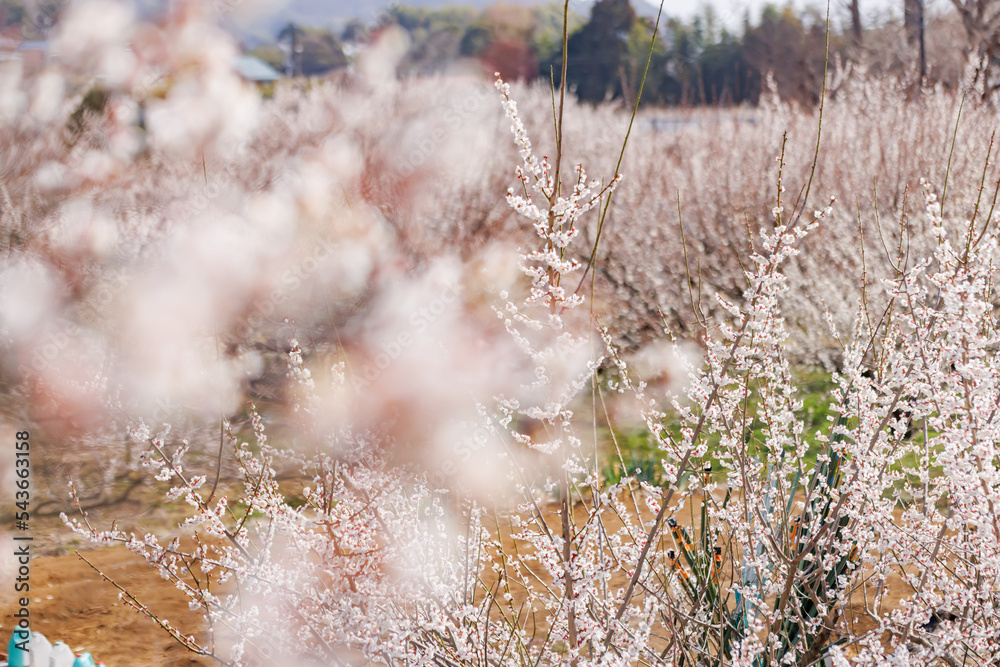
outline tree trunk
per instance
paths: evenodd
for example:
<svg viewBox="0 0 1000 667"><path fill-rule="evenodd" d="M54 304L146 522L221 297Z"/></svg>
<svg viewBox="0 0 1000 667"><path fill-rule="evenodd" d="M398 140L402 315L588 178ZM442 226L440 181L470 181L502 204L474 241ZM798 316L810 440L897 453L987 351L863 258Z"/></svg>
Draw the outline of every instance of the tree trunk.
<svg viewBox="0 0 1000 667"><path fill-rule="evenodd" d="M863 32L860 13L859 0L850 0L851 30L853 42L856 49L860 49L863 41Z"/></svg>
<svg viewBox="0 0 1000 667"><path fill-rule="evenodd" d="M1000 5L993 0L952 0L953 5L960 15L968 37L967 53L975 56L979 61L976 73L976 82L982 82L984 97L988 97L1000 88L1000 83L995 82L1000 63Z"/></svg>
<svg viewBox="0 0 1000 667"><path fill-rule="evenodd" d="M919 50L919 66L921 84L926 77L926 56L924 35L925 31L925 23L924 0L904 0L904 23L907 41L911 45L917 45Z"/></svg>

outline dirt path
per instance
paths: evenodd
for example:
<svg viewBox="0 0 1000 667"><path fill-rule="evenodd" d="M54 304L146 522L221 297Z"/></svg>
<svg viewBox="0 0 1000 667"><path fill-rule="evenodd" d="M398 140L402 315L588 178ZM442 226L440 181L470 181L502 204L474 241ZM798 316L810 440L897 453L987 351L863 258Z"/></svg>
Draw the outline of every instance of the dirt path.
<svg viewBox="0 0 1000 667"><path fill-rule="evenodd" d="M30 605L32 628L43 633L51 641L62 640L77 652L87 651L110 667L149 667L217 664L213 660L193 656L150 620L122 604L118 598L118 590L74 554L64 552L73 543L72 535L53 520L53 526L46 526L47 546L40 552L60 555L41 555L32 559ZM84 551L86 558L186 635L202 636L203 622L201 615L189 610L186 597L170 583L161 578L142 559L121 546ZM13 628L11 615L16 609L12 584L0 597L0 656ZM13 552L13 543L8 536L0 536L0 582L14 580L6 554ZM145 523L141 507L118 507L95 513L129 517L138 525ZM889 608L896 606L902 588L896 574L890 582L895 593L886 600ZM546 523L558 528L558 506L550 505L544 509ZM501 520L505 551L513 551L509 524ZM578 525L584 522L587 509L578 503L573 510ZM644 519L651 519L652 511L638 498L636 504ZM513 604L517 609L525 598L524 590L515 590ZM611 583L619 587L625 583L625 575L617 572ZM613 531L621 525L617 518L607 517L607 526ZM686 511L677 514L680 525L691 524ZM865 629L873 623L865 618L856 630ZM167 521L158 516L148 522L161 525Z"/></svg>
<svg viewBox="0 0 1000 667"><path fill-rule="evenodd" d="M512 599L507 603L499 601L494 613L499 619L501 606L510 617L517 617L531 635L544 636L549 627L544 609L537 603L534 608L537 617L531 614L527 591L518 585L511 588ZM849 627L856 637L874 630L877 626L875 619L865 613L865 593L872 598L876 586L870 582L865 586L859 586L852 596L846 610L847 618L841 617L835 622L842 632ZM910 592L897 571L892 570L886 579L882 611L894 610ZM515 531L508 520L501 518L499 524L492 518L486 521L487 528L495 535L498 529L503 536L504 553L533 553L533 548L525 543L513 540L510 536ZM656 544L650 553L650 561L656 561L657 570L663 572L668 570L664 556L666 549L675 548L667 527L663 526ZM629 511L638 513L646 523L653 518L655 512L643 501L644 493L637 490L631 498L623 494L622 499ZM684 509L670 516L676 517L678 525L689 529L692 525L691 507L700 508L702 496L696 493L687 499ZM553 534L560 534L559 506L553 503L543 506L542 511L545 522ZM727 596L730 612L734 609L735 599L732 594L733 564L727 560L728 566L721 575L722 596ZM589 508L581 501L573 507L574 526L583 526L587 521ZM623 571L615 571L608 582L609 590L623 589L630 579ZM618 531L624 524L612 512L602 518L606 530L610 533ZM490 571L483 575L484 584L491 587L497 582L497 574ZM667 635L660 619L655 621L655 632ZM635 604L640 608L644 594L640 591L635 594ZM543 583L529 582L530 587L539 593ZM634 536L641 543L644 536L643 531L635 530ZM551 578L542 572L541 578L545 585L551 584ZM530 523L532 519L529 514L521 514L522 521ZM854 656L857 647L849 646L845 652ZM888 647L889 635L882 635L883 644ZM721 502L723 495L719 491L715 501ZM654 646L662 648L664 644L654 642ZM773 598L768 598L768 605L774 604ZM896 510L895 514L899 519L901 512Z"/></svg>
<svg viewBox="0 0 1000 667"><path fill-rule="evenodd" d="M118 599L118 591L74 554L60 556L44 556L33 559L31 566L31 628L41 632L51 641L61 640L78 652L87 651L110 667L165 667L218 664L213 661L193 656L150 620L124 605ZM89 560L130 591L144 604L159 612L183 633L200 635L201 617L189 611L186 597L171 584L161 578L140 558L123 547L111 547L84 553ZM11 616L15 609L12 591L5 591L0 598L0 636L4 640L0 651L4 651L12 629Z"/></svg>

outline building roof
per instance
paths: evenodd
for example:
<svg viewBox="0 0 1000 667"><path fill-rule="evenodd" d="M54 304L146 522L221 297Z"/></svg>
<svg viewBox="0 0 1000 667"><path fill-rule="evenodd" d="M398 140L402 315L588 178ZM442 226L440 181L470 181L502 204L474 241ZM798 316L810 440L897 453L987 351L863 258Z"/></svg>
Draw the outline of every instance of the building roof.
<svg viewBox="0 0 1000 667"><path fill-rule="evenodd" d="M18 50L25 51L34 50L43 51L48 53L50 49L50 45L48 41L23 41L18 46Z"/></svg>
<svg viewBox="0 0 1000 667"><path fill-rule="evenodd" d="M255 56L243 55L236 58L234 64L234 68L240 76L249 81L257 83L270 82L280 79L281 75L272 67Z"/></svg>

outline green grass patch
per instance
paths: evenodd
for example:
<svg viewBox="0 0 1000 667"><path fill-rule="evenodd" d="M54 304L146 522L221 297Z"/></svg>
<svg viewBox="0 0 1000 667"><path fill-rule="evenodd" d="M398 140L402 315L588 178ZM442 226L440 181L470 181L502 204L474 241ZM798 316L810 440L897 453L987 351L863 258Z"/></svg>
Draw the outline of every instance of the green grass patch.
<svg viewBox="0 0 1000 667"><path fill-rule="evenodd" d="M640 480L657 485L664 484L661 461L664 457L654 437L644 428L621 429L606 427L599 430L602 458L602 475L608 481L614 483L631 474ZM829 418L834 416L831 406L835 384L830 374L821 370L803 367L792 370L794 381L799 391L796 397L803 403L796 416L803 421L803 438L809 445L803 465L807 470L815 466L816 456L824 446L815 439L817 431L828 435L831 423ZM747 404L747 428L744 437L751 454L767 456L765 424L756 418L759 407L759 397L753 392ZM672 438L679 439L682 425L679 417L672 409L662 423ZM705 458L710 460L712 450L719 440L718 435L706 435L710 454ZM702 463L696 462L694 468L700 471Z"/></svg>

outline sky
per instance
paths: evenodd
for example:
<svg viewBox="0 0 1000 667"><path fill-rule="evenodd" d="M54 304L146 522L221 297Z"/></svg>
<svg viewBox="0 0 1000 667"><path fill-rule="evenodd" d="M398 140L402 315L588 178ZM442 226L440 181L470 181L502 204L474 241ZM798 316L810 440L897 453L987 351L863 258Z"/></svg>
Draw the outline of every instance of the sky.
<svg viewBox="0 0 1000 667"><path fill-rule="evenodd" d="M769 0L712 0L708 1L674 0L665 0L664 11L669 15L690 19L701 12L706 4L712 5L728 29L737 29L742 26L744 14L749 10L752 21L758 19L762 9ZM878 24L883 22L888 15L902 15L903 0L859 0L863 24ZM831 20L835 22L849 19L847 0L831 0ZM821 15L825 14L826 4L817 0L792 0L791 4L798 10L812 8ZM653 8L654 13L660 4L657 0L632 0L633 4L643 3ZM788 0L770 0L771 4L782 6L788 4Z"/></svg>
<svg viewBox="0 0 1000 667"><path fill-rule="evenodd" d="M664 11L670 15L690 19L699 13L706 4L712 5L721 15L727 27L737 29L742 26L744 13L749 9L752 20L758 19L762 8L767 4L774 4L784 6L790 3L797 9L812 8L822 16L826 9L826 3L820 0L665 0ZM860 0L860 9L862 17L862 24L867 27L880 25L890 18L902 18L904 0ZM845 25L849 21L848 0L831 0L831 20L836 26ZM951 0L925 0L925 11L931 15L952 11L953 6ZM659 5L659 0L630 0L634 5L641 3L651 7L654 14Z"/></svg>
<svg viewBox="0 0 1000 667"><path fill-rule="evenodd" d="M256 27L249 32L270 32L274 25L283 25L290 20L327 26L342 24L350 17L370 21L377 17L381 8L387 8L393 0L238 0L236 7L245 19L243 28ZM747 10L753 22L758 21L762 8L769 3L784 6L790 2L797 9L813 8L818 16L823 17L826 7L824 0L664 0L664 11L666 15L689 20L702 13L706 5L713 6L723 26L734 32L741 30ZM883 24L889 17L902 17L903 0L860 0L863 26L869 27ZM500 0L395 0L403 4L438 7L449 5L468 5L483 7ZM831 21L836 28L846 28L849 19L848 0L831 0ZM630 0L642 15L655 16L660 0ZM950 0L926 0L927 11L931 14L944 11L950 6ZM589 16L589 8L594 0L570 0L570 7L584 16ZM542 4L548 0L502 0L510 4Z"/></svg>

